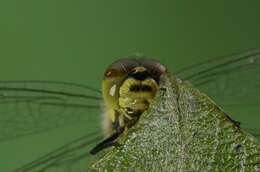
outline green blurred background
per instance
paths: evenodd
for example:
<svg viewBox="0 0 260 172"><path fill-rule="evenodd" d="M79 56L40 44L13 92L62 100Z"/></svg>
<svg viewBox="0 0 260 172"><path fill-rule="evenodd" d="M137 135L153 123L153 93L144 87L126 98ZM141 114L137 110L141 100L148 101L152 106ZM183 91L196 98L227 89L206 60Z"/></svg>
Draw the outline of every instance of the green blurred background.
<svg viewBox="0 0 260 172"><path fill-rule="evenodd" d="M90 0L81 1L55 0L36 1L30 0L19 1L9 0L0 0L0 80L29 80L33 79L40 80L67 81L85 84L100 88L100 83L105 67L116 59L130 55L137 52L159 59L173 71L194 63L219 56L252 48L260 47L260 21L260 1L250 1L236 0L226 1L222 0L214 1L184 1L166 0L162 1L146 0L128 0L124 1ZM6 172L12 171L18 167L84 134L87 125L81 126L71 126L47 133L0 143L0 172Z"/></svg>

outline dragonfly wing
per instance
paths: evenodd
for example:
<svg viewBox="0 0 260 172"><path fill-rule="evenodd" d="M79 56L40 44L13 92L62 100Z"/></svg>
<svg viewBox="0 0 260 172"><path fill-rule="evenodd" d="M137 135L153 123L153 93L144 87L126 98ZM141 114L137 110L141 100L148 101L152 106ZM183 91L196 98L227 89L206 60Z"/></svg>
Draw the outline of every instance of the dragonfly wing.
<svg viewBox="0 0 260 172"><path fill-rule="evenodd" d="M185 80L189 80L192 84L211 96L213 99L222 104L250 104L259 103L260 97L259 93L260 93L260 54L260 50L252 50L246 52L214 59L209 61L197 64L176 73Z"/></svg>
<svg viewBox="0 0 260 172"><path fill-rule="evenodd" d="M19 168L14 171L17 172L48 172L55 171L72 172L76 171L78 172L82 172L86 171L87 167L96 157L92 156L90 156L89 151L90 148L94 146L93 143L95 143L102 138L98 131L96 131L88 134L77 139L63 146L62 146L55 150Z"/></svg>
<svg viewBox="0 0 260 172"><path fill-rule="evenodd" d="M0 141L3 141L29 135L40 133L60 127L66 126L80 122L91 120L97 120L100 113L100 106L101 96L100 91L87 86L77 84L60 82L40 81L0 81Z"/></svg>
<svg viewBox="0 0 260 172"><path fill-rule="evenodd" d="M215 102L226 110L230 107L240 108L242 106L252 107L249 109L258 108L260 104L260 49L256 49L254 50L249 50L245 52L241 53L235 53L230 55L217 58L213 59L190 66L183 69L175 73L182 79L190 81L193 85L211 97ZM257 118L257 111L252 111L250 118ZM260 127L258 132L252 132L255 136L259 137ZM247 114L250 113L248 109Z"/></svg>

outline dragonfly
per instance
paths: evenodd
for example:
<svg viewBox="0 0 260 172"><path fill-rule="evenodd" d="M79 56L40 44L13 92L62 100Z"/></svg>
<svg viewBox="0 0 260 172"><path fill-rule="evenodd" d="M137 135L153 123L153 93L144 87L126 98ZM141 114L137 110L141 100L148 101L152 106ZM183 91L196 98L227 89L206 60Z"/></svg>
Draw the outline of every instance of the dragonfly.
<svg viewBox="0 0 260 172"><path fill-rule="evenodd" d="M102 95L100 90L87 85L65 82L30 80L22 80L18 81L0 81L0 142L6 142L23 138L27 138L35 135L39 135L64 128L68 126L87 125L88 130L84 131L81 137L76 138L65 144L58 147L54 150L48 152L43 155L38 157L31 161L16 168L14 172L30 172L79 171L77 172L86 171L87 167L99 156L93 156L88 153L90 149L103 139L101 129ZM206 94L211 98L233 118L236 120L234 112L239 113L238 109L242 107L248 108L240 115L242 119L250 119L255 122L253 126L249 126L245 121L240 121L243 128L260 140L260 128L257 128L257 121L258 117L257 110L250 112L252 109L256 109L260 104L260 49L254 49L215 58L188 66L177 71L169 71L174 75L183 80L187 80L195 87Z"/></svg>

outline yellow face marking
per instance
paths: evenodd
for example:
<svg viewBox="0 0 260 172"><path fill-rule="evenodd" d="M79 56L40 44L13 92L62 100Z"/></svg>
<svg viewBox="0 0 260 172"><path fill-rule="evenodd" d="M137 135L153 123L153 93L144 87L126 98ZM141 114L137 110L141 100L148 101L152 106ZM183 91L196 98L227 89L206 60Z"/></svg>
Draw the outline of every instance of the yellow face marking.
<svg viewBox="0 0 260 172"><path fill-rule="evenodd" d="M158 85L157 84L153 79L149 79L142 81L137 80L132 78L128 78L130 79L125 80L121 87L120 86L119 97L119 106L122 108L128 108L133 110L134 111L145 111L149 106L149 105L152 101L158 89ZM135 86L140 88L140 90L138 91L132 91L130 90L131 86ZM152 89L149 91L142 91L141 88L145 87L143 86L148 86Z"/></svg>
<svg viewBox="0 0 260 172"><path fill-rule="evenodd" d="M135 67L133 71L136 72L142 72L147 71L145 70L147 69L142 66L137 66L139 67Z"/></svg>

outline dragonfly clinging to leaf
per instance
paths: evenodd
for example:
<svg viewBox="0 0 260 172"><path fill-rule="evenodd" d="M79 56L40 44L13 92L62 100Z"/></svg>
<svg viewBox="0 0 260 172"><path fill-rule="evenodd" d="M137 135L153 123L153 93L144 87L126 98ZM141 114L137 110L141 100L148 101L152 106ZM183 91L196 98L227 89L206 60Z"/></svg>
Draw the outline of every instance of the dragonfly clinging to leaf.
<svg viewBox="0 0 260 172"><path fill-rule="evenodd" d="M86 85L63 82L39 81L0 81L0 127L1 131L0 136L0 141L6 141L16 139L50 131L70 125L76 125L80 122L86 123L91 129L87 131L85 135L78 139L74 140L47 154L27 164L16 169L16 171L22 172L29 171L53 171L57 170L66 171L86 171L87 161L90 156L88 153L91 147L102 140L99 118L101 113L100 106L102 99L101 91ZM172 73L183 80L188 80L196 87L207 94L221 107L225 109L231 106L240 106L244 105L258 107L260 100L260 75L258 75L260 71L260 50L256 49L217 58L189 66ZM260 133L257 128L253 128L249 131L257 137L260 137ZM248 125L241 121L242 127ZM250 118L257 114L248 115L244 113ZM228 114L233 117L236 114Z"/></svg>

